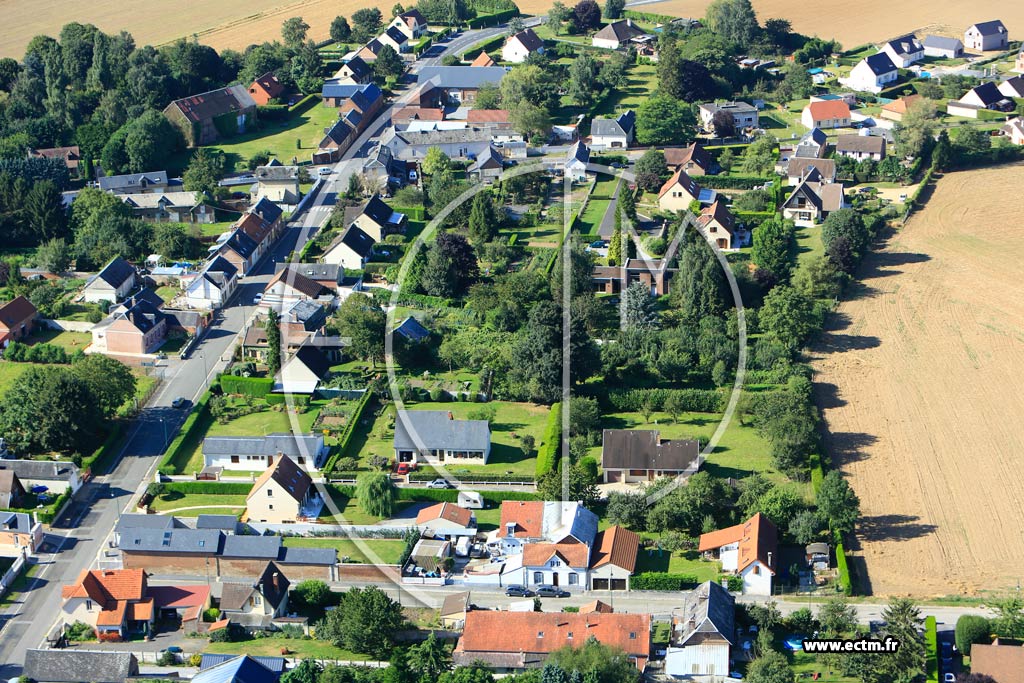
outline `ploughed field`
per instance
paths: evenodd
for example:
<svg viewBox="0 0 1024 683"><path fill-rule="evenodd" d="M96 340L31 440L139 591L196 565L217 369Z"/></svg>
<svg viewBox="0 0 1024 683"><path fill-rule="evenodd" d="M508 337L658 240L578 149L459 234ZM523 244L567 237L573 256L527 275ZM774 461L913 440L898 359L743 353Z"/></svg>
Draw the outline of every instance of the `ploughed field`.
<svg viewBox="0 0 1024 683"><path fill-rule="evenodd" d="M813 354L817 398L827 424L826 446L862 501L862 516L853 550L864 589L878 595L906 594L932 596L1002 590L1016 586L1024 556L1021 511L1024 507L1024 422L1019 418L1024 409L1024 213L1019 194L1024 185L1024 164L949 174L941 178L926 205L881 251L867 258L849 300L843 302Z"/></svg>

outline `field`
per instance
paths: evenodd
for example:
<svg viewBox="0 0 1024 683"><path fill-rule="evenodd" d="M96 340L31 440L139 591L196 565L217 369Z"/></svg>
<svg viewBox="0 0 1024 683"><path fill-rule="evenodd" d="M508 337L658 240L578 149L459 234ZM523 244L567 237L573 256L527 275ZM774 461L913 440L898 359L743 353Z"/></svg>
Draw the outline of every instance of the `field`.
<svg viewBox="0 0 1024 683"><path fill-rule="evenodd" d="M877 254L868 258L850 300L843 302L814 351L817 399L828 425L827 448L860 497L864 519L858 524L854 563L871 594L936 596L1005 589L1017 584L1024 546L1019 532L1019 511L1024 503L1024 478L1015 462L1024 445L1024 430L1013 417L1024 410L1017 369L1024 365L1024 269L1019 254L1024 241L1024 225L1004 220L1024 179L1024 164L946 175L938 184L923 210ZM997 230L975 230L992 224Z"/></svg>

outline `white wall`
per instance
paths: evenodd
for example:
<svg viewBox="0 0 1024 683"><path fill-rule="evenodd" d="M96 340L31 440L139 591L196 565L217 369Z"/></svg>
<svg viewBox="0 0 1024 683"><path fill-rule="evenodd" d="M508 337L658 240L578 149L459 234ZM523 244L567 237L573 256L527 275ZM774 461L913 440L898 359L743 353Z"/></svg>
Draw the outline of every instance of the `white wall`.
<svg viewBox="0 0 1024 683"><path fill-rule="evenodd" d="M729 674L729 646L724 643L710 643L679 648L669 648L666 653L665 664L665 673L672 676L694 677L698 681L704 676L714 675L723 678Z"/></svg>

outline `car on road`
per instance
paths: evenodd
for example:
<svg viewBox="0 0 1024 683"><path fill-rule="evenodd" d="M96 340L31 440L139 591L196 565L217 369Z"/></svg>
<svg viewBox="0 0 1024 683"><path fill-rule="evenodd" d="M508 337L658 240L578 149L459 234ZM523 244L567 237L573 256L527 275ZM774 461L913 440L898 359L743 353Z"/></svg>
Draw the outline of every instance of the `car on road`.
<svg viewBox="0 0 1024 683"><path fill-rule="evenodd" d="M333 172L333 168L328 166L329 167L322 167L318 169L318 175L325 176L329 175Z"/></svg>
<svg viewBox="0 0 1024 683"><path fill-rule="evenodd" d="M542 585L537 587L535 592L538 597L545 597L562 598L569 597L570 593L555 586L547 585Z"/></svg>
<svg viewBox="0 0 1024 683"><path fill-rule="evenodd" d="M534 597L534 592L521 585L510 585L506 588L505 595L511 597Z"/></svg>
<svg viewBox="0 0 1024 683"><path fill-rule="evenodd" d="M451 487L449 483L446 479L441 478L431 481L427 486L427 488L432 489L447 489Z"/></svg>
<svg viewBox="0 0 1024 683"><path fill-rule="evenodd" d="M950 672L944 673L943 683L956 683L956 675Z"/></svg>
<svg viewBox="0 0 1024 683"><path fill-rule="evenodd" d="M174 399L171 404L172 408L178 409L183 408L187 403L187 399L179 396Z"/></svg>
<svg viewBox="0 0 1024 683"><path fill-rule="evenodd" d="M253 304L258 306L261 302L262 298L262 293L257 293L253 300Z"/></svg>

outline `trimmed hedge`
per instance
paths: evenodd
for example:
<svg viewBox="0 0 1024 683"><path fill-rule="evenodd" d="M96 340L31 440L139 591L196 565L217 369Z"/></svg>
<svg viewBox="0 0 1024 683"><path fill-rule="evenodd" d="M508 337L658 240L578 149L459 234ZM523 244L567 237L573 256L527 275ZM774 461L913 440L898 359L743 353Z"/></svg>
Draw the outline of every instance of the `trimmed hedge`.
<svg viewBox="0 0 1024 683"><path fill-rule="evenodd" d="M716 413L723 410L728 396L720 390L694 389L675 389L654 388L648 389L613 390L595 397L615 412L636 412L640 410L645 401L650 401L656 406L663 406L669 395L681 398L683 410L689 412Z"/></svg>
<svg viewBox="0 0 1024 683"><path fill-rule="evenodd" d="M938 662L937 627L935 617L930 615L925 618L924 639L926 654L926 681L929 683L938 683L939 679Z"/></svg>
<svg viewBox="0 0 1024 683"><path fill-rule="evenodd" d="M158 469L161 474L170 475L180 473L186 464L177 462L182 455L186 455L185 444L198 434L206 431L213 422L213 418L208 409L208 404L211 394L207 390L199 400L183 424L178 435L171 443Z"/></svg>
<svg viewBox="0 0 1024 683"><path fill-rule="evenodd" d="M43 524L52 524L58 514L70 498L72 494L69 486L50 504L44 510L25 511L30 513L35 512L39 522Z"/></svg>
<svg viewBox="0 0 1024 683"><path fill-rule="evenodd" d="M411 220L421 221L425 221L427 215L425 207L392 207L393 211L404 214Z"/></svg>
<svg viewBox="0 0 1024 683"><path fill-rule="evenodd" d="M110 431L104 443L98 448L88 457L82 459L81 469L83 473L102 474L108 472L108 464L107 459L113 455L116 446L120 445L125 423L118 421L113 423Z"/></svg>
<svg viewBox="0 0 1024 683"><path fill-rule="evenodd" d="M180 493L184 495L191 494L226 495L244 495L249 493L253 484L245 482L187 481L185 482L171 482L164 485L166 492Z"/></svg>
<svg viewBox="0 0 1024 683"><path fill-rule="evenodd" d="M558 459L561 443L562 403L558 402L552 405L542 441L538 451L535 473L538 480L548 473L554 470Z"/></svg>
<svg viewBox="0 0 1024 683"><path fill-rule="evenodd" d="M852 596L854 592L844 548L840 534L835 533L835 550L838 572L839 588L841 592L848 596Z"/></svg>
<svg viewBox="0 0 1024 683"><path fill-rule="evenodd" d="M706 175L701 177L700 184L701 186L713 189L753 189L773 182L774 177L740 176L720 176Z"/></svg>
<svg viewBox="0 0 1024 683"><path fill-rule="evenodd" d="M479 474L469 473L461 473L454 476L463 483L534 483L535 477L528 475L512 475L483 473ZM425 472L416 472L409 475L409 482L428 482L438 478L437 473Z"/></svg>
<svg viewBox="0 0 1024 683"><path fill-rule="evenodd" d="M474 29L500 24L520 14L518 9L510 9L494 13L479 15L467 21L469 28ZM503 43L505 36L499 37Z"/></svg>
<svg viewBox="0 0 1024 683"><path fill-rule="evenodd" d="M270 394L273 388L274 382L273 378L267 377L245 377L225 374L220 376L220 384L225 394L238 394L245 395L257 398L263 398Z"/></svg>
<svg viewBox="0 0 1024 683"><path fill-rule="evenodd" d="M635 590L679 591L695 588L699 583L696 576L683 574L674 574L658 572L645 572L632 577L630 584L630 589Z"/></svg>
<svg viewBox="0 0 1024 683"><path fill-rule="evenodd" d="M644 12L632 10L624 10L621 15L622 17L652 23L658 23L667 24L679 18L679 17Z"/></svg>
<svg viewBox="0 0 1024 683"><path fill-rule="evenodd" d="M736 211L734 215L740 221L750 225L758 225L761 223L774 217L777 212L771 211L745 212L740 211Z"/></svg>
<svg viewBox="0 0 1024 683"><path fill-rule="evenodd" d="M344 456L346 451L364 411L372 396L372 392L367 390L356 405L334 451L325 465L323 471L325 476L329 476L332 472L339 459Z"/></svg>
<svg viewBox="0 0 1024 683"><path fill-rule="evenodd" d="M824 478L824 474L821 457L817 454L813 454L809 457L810 477L813 490L816 496Z"/></svg>

